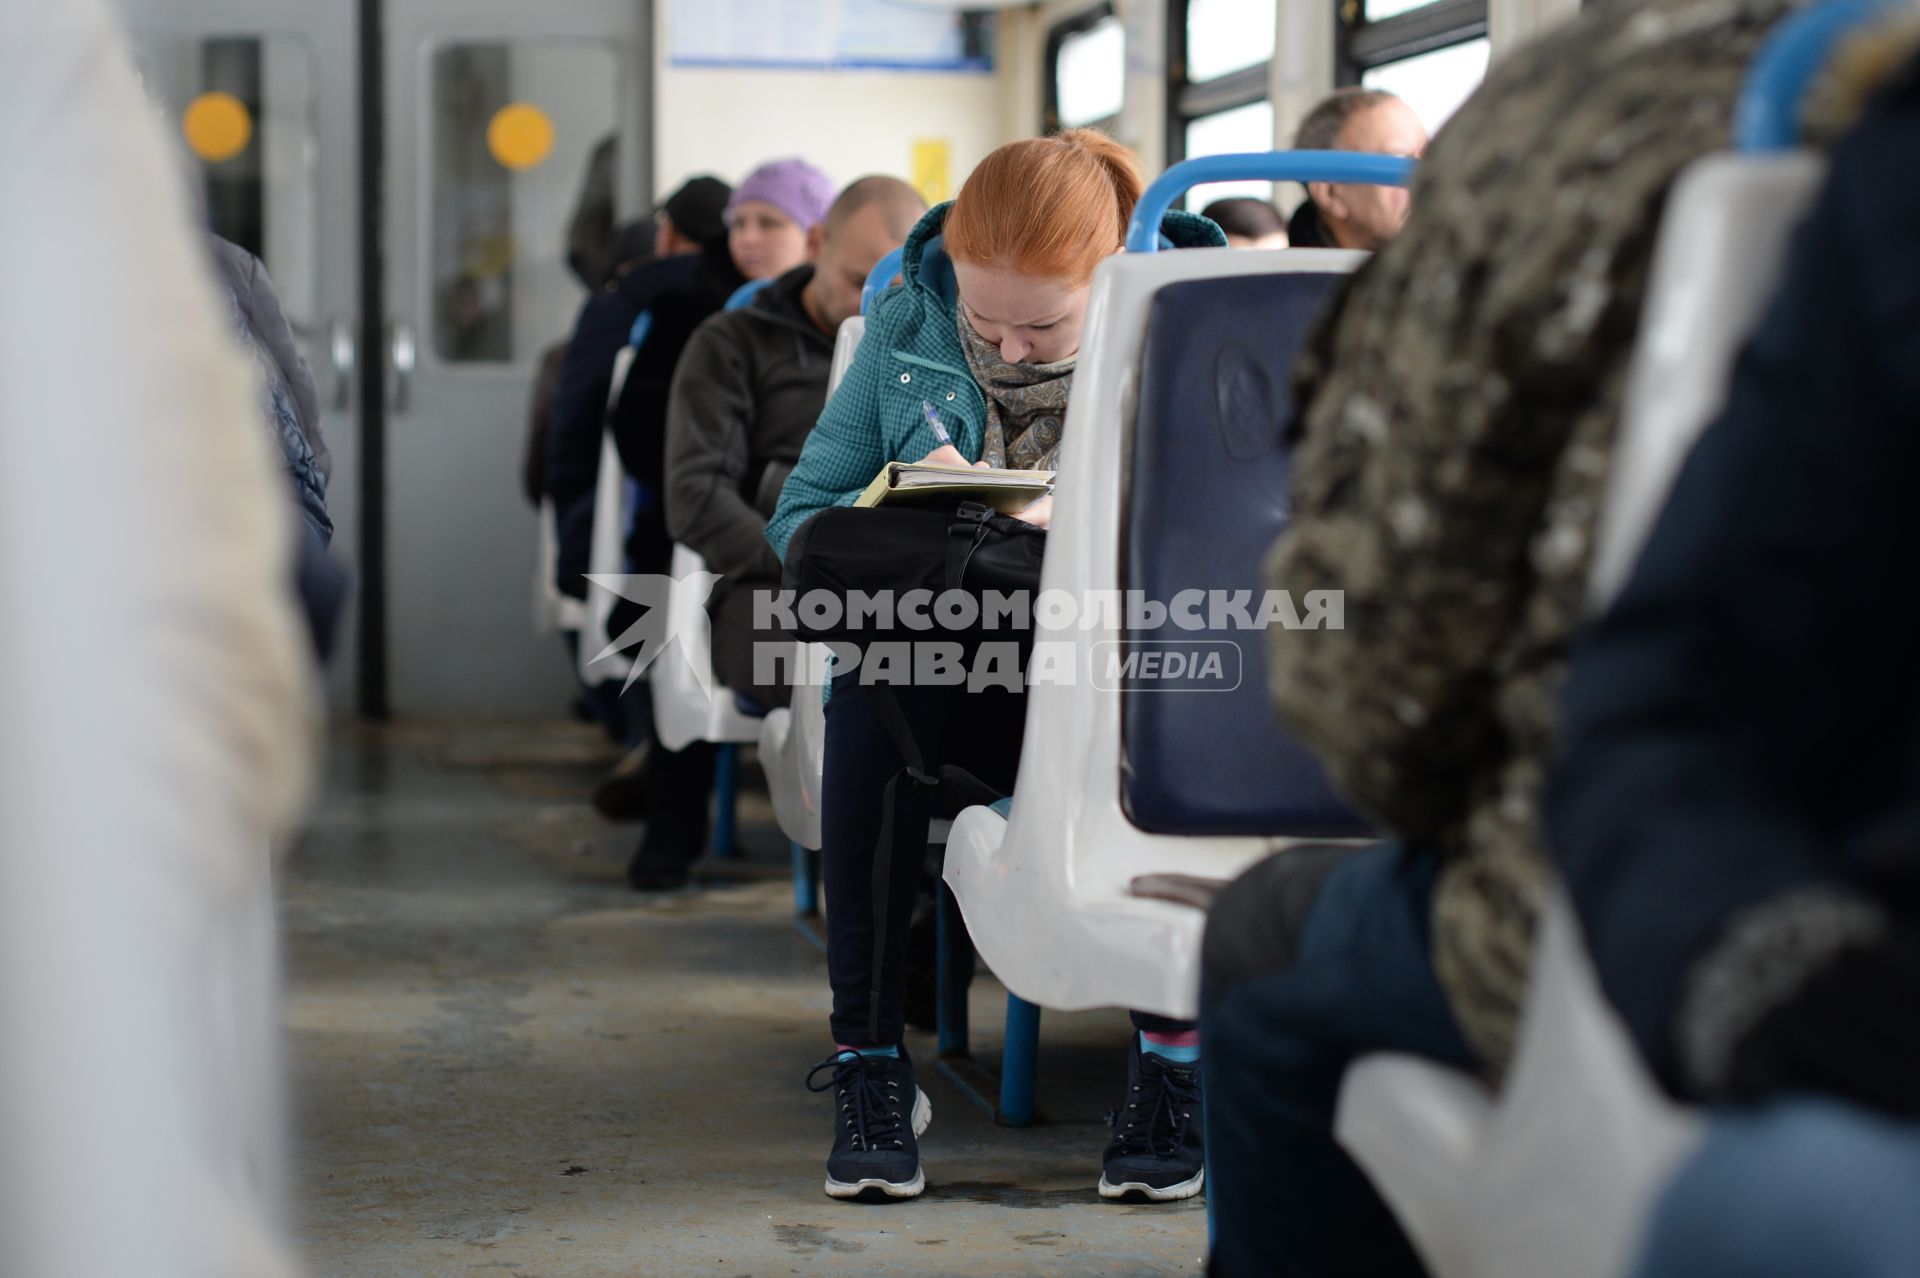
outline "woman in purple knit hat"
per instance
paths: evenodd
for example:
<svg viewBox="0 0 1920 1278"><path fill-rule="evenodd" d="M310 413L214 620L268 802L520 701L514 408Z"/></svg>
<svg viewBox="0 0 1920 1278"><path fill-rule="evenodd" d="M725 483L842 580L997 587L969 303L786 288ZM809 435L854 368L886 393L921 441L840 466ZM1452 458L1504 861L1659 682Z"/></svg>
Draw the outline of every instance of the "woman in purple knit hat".
<svg viewBox="0 0 1920 1278"><path fill-rule="evenodd" d="M837 191L828 175L800 158L788 158L763 163L736 187L725 211L731 255L741 274L749 280L774 277L801 264L808 256L810 232L823 221Z"/></svg>

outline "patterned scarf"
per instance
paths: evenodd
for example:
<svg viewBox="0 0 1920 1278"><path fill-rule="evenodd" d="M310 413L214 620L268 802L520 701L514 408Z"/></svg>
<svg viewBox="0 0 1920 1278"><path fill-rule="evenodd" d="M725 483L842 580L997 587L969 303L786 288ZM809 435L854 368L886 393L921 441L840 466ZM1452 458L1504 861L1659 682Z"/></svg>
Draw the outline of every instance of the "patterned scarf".
<svg viewBox="0 0 1920 1278"><path fill-rule="evenodd" d="M1077 355L1051 364L1016 364L1003 361L998 348L975 332L961 308L956 308L959 335L970 372L984 393L988 407L983 460L995 468L1056 470L1062 431Z"/></svg>

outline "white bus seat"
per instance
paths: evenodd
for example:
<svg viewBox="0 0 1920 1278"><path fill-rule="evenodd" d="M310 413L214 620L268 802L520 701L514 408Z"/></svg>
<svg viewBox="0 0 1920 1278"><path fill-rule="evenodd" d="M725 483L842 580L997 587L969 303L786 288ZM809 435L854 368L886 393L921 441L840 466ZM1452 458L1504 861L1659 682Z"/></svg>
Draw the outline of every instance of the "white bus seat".
<svg viewBox="0 0 1920 1278"><path fill-rule="evenodd" d="M1196 1015L1202 911L1132 893L1134 879L1165 872L1225 880L1297 835L1328 835L1328 828L1290 830L1264 822L1264 794L1231 793L1222 804L1195 796L1201 759L1189 759L1180 776L1140 777L1136 754L1167 758L1165 748L1127 739L1128 716L1141 723L1145 692L1122 714L1128 694L1089 678L1097 650L1127 637L1117 618L1100 617L1094 626L1036 636L1072 646L1074 682L1039 682L1030 688L1025 745L1010 819L984 807L968 808L953 823L944 870L982 957L1013 993L1039 1006L1067 1010L1118 1005L1181 1018ZM1191 250L1109 258L1096 275L1067 433L1042 585L1084 599L1155 575L1130 554L1128 508L1142 499L1134 460L1158 446L1157 430L1136 432L1136 415L1156 391L1141 371L1155 302L1198 304L1204 328L1222 315L1212 300L1168 288L1213 280L1248 298L1303 303L1287 321L1288 337L1214 352L1236 366L1228 412L1219 415L1211 438L1247 472L1268 465L1276 452L1292 344L1298 340L1328 276L1351 273L1365 257L1359 252L1316 249L1270 254ZM1243 697L1259 698L1260 733L1268 730L1259 632L1242 633ZM1202 752L1206 762L1231 770L1229 741ZM1243 519L1248 529L1279 514L1269 505ZM1218 566L1189 551L1190 566L1209 577ZM1190 724L1173 724L1168 741L1187 740Z"/></svg>
<svg viewBox="0 0 1920 1278"><path fill-rule="evenodd" d="M790 708L774 709L762 721L759 758L766 775L780 827L790 840L804 849L819 850L821 843L819 808L824 752L824 705L827 652L825 645L796 644L795 669L803 672L803 682L795 687ZM865 317L857 315L844 320L837 335L829 378L828 397L838 388L864 335Z"/></svg>
<svg viewBox="0 0 1920 1278"><path fill-rule="evenodd" d="M852 362L864 332L866 321L864 315L855 315L845 320L838 331L830 371L828 392L829 398L838 388Z"/></svg>
<svg viewBox="0 0 1920 1278"><path fill-rule="evenodd" d="M625 549L628 519L628 484L610 424L604 430L596 478L588 571L591 576L618 576L627 573ZM619 597L615 592L589 583L582 610L576 669L582 683L591 686L600 682L624 680L632 669L632 659L624 653L603 653L611 642L610 619ZM616 402L635 357L635 347L629 344L617 353L612 375L608 409Z"/></svg>
<svg viewBox="0 0 1920 1278"><path fill-rule="evenodd" d="M795 642L793 659L799 680L793 687L791 707L772 710L760 724L760 761L767 776L772 801L780 828L790 841L805 849L821 849L820 802L824 752L824 686L828 677L828 649L823 645Z"/></svg>
<svg viewBox="0 0 1920 1278"><path fill-rule="evenodd" d="M1589 590L1589 604L1596 612L1620 590L1692 444L1722 406L1734 358L1773 288L1789 235L1812 198L1826 165L1813 152L1793 151L1761 156L1723 154L1701 159L1682 176L1670 201L1655 258L1648 299L1623 408L1598 535Z"/></svg>
<svg viewBox="0 0 1920 1278"><path fill-rule="evenodd" d="M1438 1278L1616 1278L1626 1272L1641 1233L1641 1223L1659 1188L1698 1140L1699 1120L1664 1097L1639 1061L1633 1042L1599 990L1568 902L1556 894L1542 923L1521 1041L1508 1081L1497 1102L1471 1077L1413 1057L1385 1054L1363 1059L1344 1078L1335 1124L1336 1136L1364 1167Z"/></svg>
<svg viewBox="0 0 1920 1278"><path fill-rule="evenodd" d="M758 742L761 731L761 719L743 713L737 706L734 695L711 674L711 649L709 628L681 624L686 610L704 607L703 593L677 585L707 570L703 559L687 546L674 545L671 572L676 584L667 599L667 633L676 637L670 647L653 660L646 673L652 690L655 737L668 750L678 751L695 742L710 742L723 745ZM703 689L695 670L709 671L709 685Z"/></svg>
<svg viewBox="0 0 1920 1278"><path fill-rule="evenodd" d="M1623 1272L1643 1211L1683 1150L1691 1124L1657 1096L1612 1010L1604 1003L1564 902L1543 937L1513 1077L1496 1105L1452 1070L1410 1057L1372 1056L1353 1066L1343 1087L1335 1131L1378 1186L1439 1278L1494 1278L1550 1272L1557 1278L1611 1278ZM1778 276L1790 233L1813 198L1825 164L1808 153L1704 157L1683 174L1670 197L1656 252L1596 549L1588 606L1599 611L1623 585L1686 454L1721 406L1739 346L1756 322Z"/></svg>

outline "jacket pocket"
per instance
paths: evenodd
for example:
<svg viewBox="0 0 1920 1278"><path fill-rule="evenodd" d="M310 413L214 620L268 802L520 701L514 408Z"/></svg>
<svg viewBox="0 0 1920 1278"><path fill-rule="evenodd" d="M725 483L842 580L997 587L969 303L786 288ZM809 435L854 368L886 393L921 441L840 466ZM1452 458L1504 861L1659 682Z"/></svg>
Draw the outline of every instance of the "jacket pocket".
<svg viewBox="0 0 1920 1278"><path fill-rule="evenodd" d="M892 450L900 460L916 461L940 445L928 416L936 418L961 453L976 457L983 443L982 426L978 418L979 393L970 378L934 366L897 360L885 396L887 421L900 433L895 437L899 442Z"/></svg>

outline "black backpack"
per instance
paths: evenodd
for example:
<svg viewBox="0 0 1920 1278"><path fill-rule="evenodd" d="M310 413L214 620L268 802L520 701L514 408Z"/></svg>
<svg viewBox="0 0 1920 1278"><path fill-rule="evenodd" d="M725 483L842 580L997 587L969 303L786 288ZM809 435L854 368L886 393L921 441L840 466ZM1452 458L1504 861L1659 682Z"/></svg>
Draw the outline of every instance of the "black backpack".
<svg viewBox="0 0 1920 1278"><path fill-rule="evenodd" d="M854 592L963 591L982 596L991 590L1010 597L1024 591L1027 607L1012 619L1022 637L1031 635L1031 601L1038 593L1046 532L971 501L956 511L915 507L829 508L810 518L790 539L781 585L804 598L809 591L829 592L844 599ZM990 804L1004 797L966 770L948 764L929 774L911 729L887 683L877 681L867 685L878 715L901 753L904 767L885 786L881 826L873 870L875 988L870 993L869 1034L877 1036L880 1010L879 978L887 942L887 904L899 830L894 817L903 783L929 792L934 811L951 817L965 807ZM811 642L866 643L930 638L978 640L986 634L979 625L966 629L854 628L844 607L836 623L807 625L804 609L796 609L793 637Z"/></svg>

